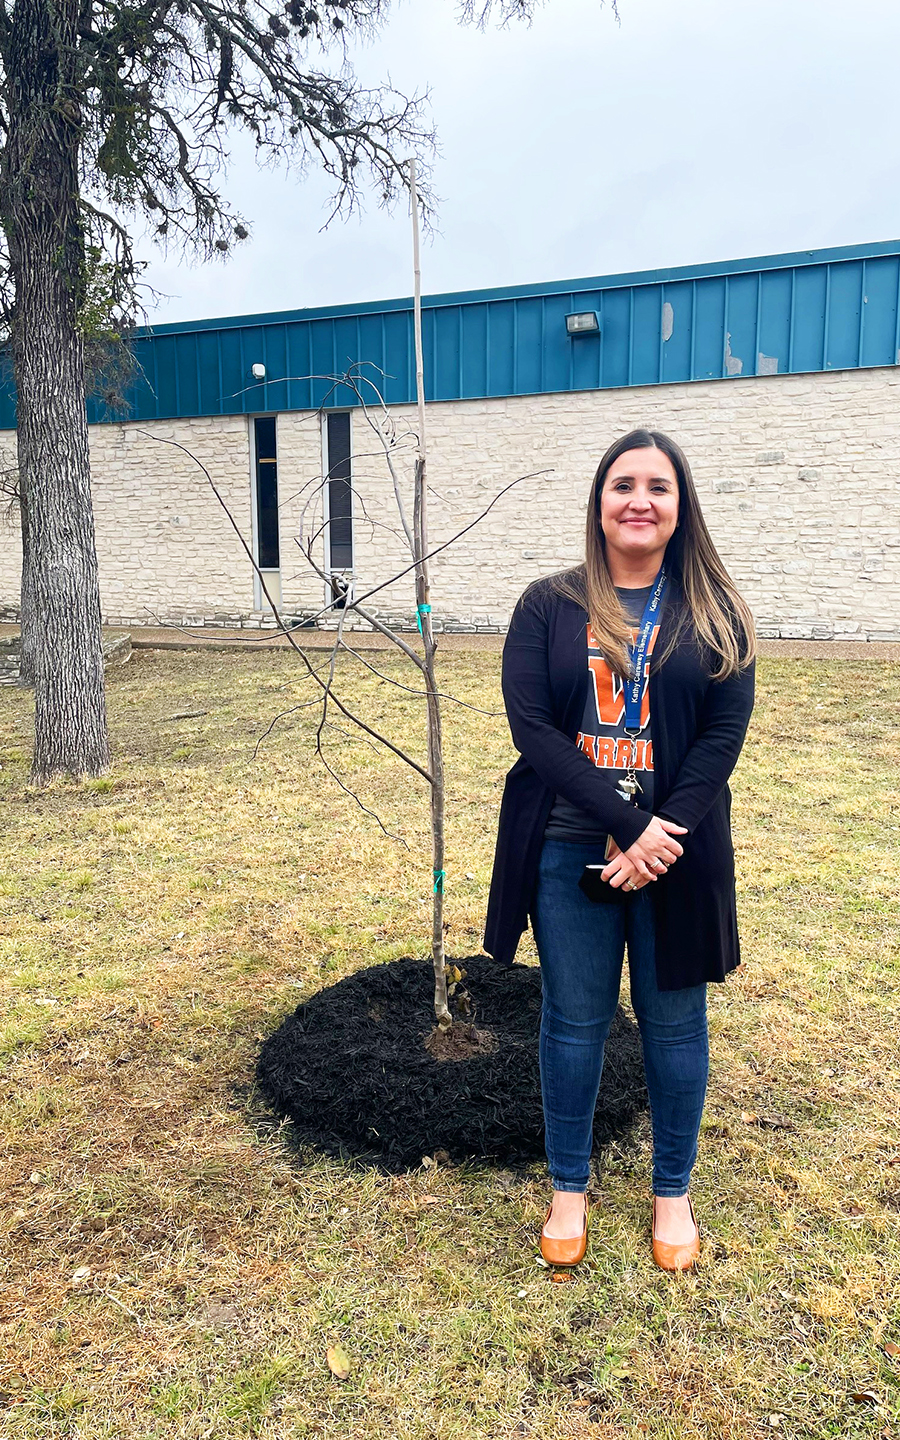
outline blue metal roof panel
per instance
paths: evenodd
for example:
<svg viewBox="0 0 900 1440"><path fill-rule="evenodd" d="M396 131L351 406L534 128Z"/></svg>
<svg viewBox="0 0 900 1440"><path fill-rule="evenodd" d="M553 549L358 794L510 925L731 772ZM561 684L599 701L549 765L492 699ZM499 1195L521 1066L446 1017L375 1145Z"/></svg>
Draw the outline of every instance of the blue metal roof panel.
<svg viewBox="0 0 900 1440"><path fill-rule="evenodd" d="M472 399L886 365L900 363L900 241L675 269L424 298L423 331L427 399ZM139 370L131 391L128 418L141 420L353 406L354 392L336 382L352 364L362 365L392 405L414 401L414 350L411 300L158 326L135 333L133 344ZM597 311L600 333L568 336L564 317L573 311ZM0 390L0 428L14 426L13 396ZM94 398L87 406L92 423L116 419ZM266 365L266 381L253 381L251 365Z"/></svg>

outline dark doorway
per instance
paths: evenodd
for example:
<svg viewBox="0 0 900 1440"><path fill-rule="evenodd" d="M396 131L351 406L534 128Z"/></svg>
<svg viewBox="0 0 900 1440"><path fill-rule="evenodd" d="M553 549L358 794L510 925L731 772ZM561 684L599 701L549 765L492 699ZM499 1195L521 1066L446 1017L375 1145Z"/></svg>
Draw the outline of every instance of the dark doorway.
<svg viewBox="0 0 900 1440"><path fill-rule="evenodd" d="M255 459L256 467L256 512L257 562L261 570L279 570L280 564L276 432L276 417L264 417L254 420Z"/></svg>
<svg viewBox="0 0 900 1440"><path fill-rule="evenodd" d="M326 416L327 487L328 523L327 534L327 567L332 576L332 591L336 599L346 590L352 577L353 563L351 447L351 418L349 412L332 412Z"/></svg>

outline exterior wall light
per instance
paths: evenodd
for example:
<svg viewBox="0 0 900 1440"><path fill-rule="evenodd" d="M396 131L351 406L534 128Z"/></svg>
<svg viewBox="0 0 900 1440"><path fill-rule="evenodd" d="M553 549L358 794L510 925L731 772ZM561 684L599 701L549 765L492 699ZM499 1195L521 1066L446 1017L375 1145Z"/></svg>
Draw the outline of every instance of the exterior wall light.
<svg viewBox="0 0 900 1440"><path fill-rule="evenodd" d="M565 318L567 334L571 336L593 334L600 334L599 314L595 311L588 311L568 314Z"/></svg>
<svg viewBox="0 0 900 1440"><path fill-rule="evenodd" d="M251 367L251 372L253 379L261 381L266 379L266 366L261 363L254 363Z"/></svg>

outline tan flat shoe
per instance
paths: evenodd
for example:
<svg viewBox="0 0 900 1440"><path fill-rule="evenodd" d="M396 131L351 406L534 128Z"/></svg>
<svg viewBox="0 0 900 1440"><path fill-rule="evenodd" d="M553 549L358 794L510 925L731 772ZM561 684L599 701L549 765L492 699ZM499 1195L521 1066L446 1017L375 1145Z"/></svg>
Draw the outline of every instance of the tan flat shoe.
<svg viewBox="0 0 900 1440"><path fill-rule="evenodd" d="M542 1228L540 1240L541 1255L548 1265L561 1266L575 1266L583 1259L586 1252L589 1203L585 1197L585 1212L583 1232L580 1236L569 1239L559 1239L546 1236ZM544 1221L545 1226L552 1212L552 1202Z"/></svg>
<svg viewBox="0 0 900 1440"><path fill-rule="evenodd" d="M676 1245L659 1241L656 1236L656 1199L654 1195L652 1210L652 1248L653 1258L658 1267L666 1271L685 1271L691 1268L700 1254L700 1241L699 1230L689 1196L688 1202L696 1232L693 1240L684 1245Z"/></svg>

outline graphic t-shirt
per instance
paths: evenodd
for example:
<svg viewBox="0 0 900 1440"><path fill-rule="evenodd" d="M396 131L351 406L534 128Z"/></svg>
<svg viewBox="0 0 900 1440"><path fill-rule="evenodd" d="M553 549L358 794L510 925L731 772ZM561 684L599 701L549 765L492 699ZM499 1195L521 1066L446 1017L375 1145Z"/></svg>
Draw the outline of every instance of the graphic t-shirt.
<svg viewBox="0 0 900 1440"><path fill-rule="evenodd" d="M587 621L587 637L589 680L582 724L576 742L614 787L626 775L631 742L625 732L625 698L622 678L611 671ZM658 637L659 627L657 622L650 638L642 693L641 731L635 742L636 751L635 774L641 789L636 796L638 806L647 812L653 809L653 754L649 697L650 658ZM605 842L607 836L592 816L557 794L545 830L546 838L595 843ZM617 588L617 594L628 617L635 626L634 638L653 585L638 590Z"/></svg>

